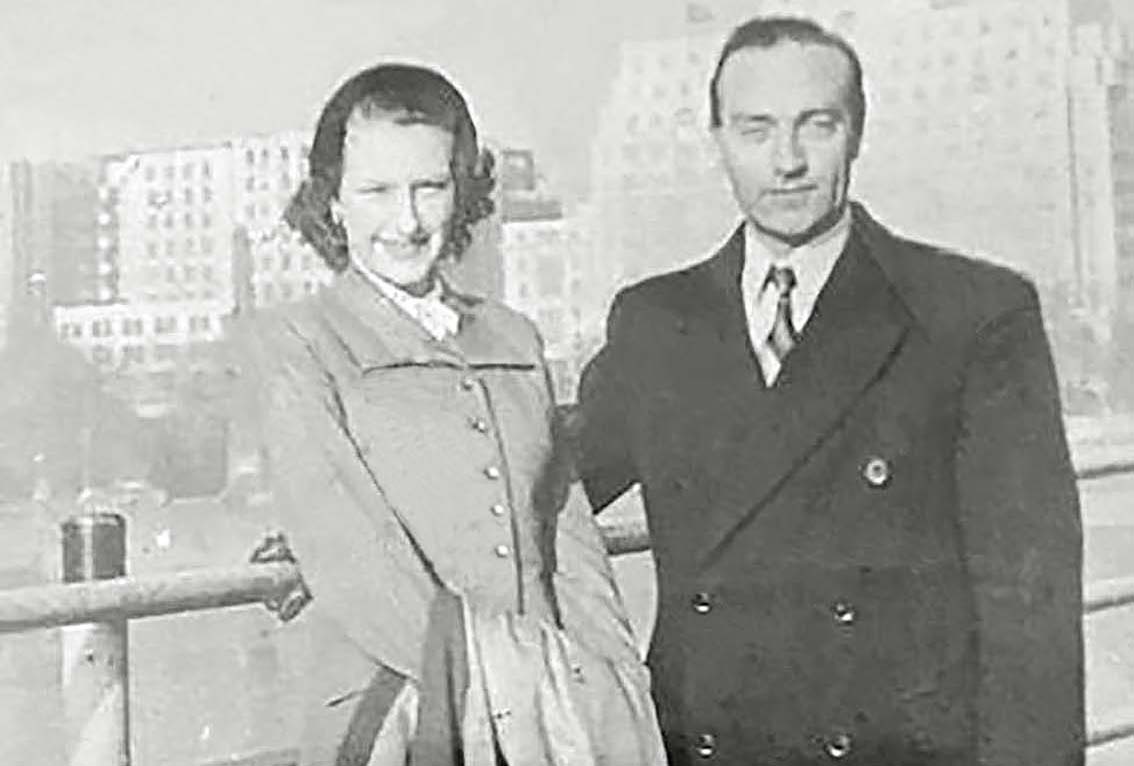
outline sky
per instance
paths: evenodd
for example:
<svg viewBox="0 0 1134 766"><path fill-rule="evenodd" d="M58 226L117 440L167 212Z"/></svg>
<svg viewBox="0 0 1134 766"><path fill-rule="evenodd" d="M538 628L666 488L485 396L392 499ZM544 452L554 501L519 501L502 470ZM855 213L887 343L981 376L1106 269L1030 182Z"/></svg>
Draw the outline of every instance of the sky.
<svg viewBox="0 0 1134 766"><path fill-rule="evenodd" d="M1 0L0 5L0 159L70 157L148 147L175 146L290 128L311 129L320 106L337 83L358 69L382 59L401 58L437 65L451 75L468 97L483 134L501 143L534 148L545 172L566 189L583 183L589 161L588 147L616 65L619 40L667 35L682 30L685 0L94 0ZM1134 22L1134 2L1111 0L1117 12ZM1095 5L1108 0L1073 0Z"/></svg>
<svg viewBox="0 0 1134 766"><path fill-rule="evenodd" d="M4 0L0 5L0 159L80 156L135 147L173 146L288 128L312 128L319 108L338 82L364 66L388 58L409 59L442 67L466 93L483 134L499 142L534 147L552 175L576 176L617 59L617 42L625 37L658 35L680 23L683 6L678 0L222 0Z"/></svg>

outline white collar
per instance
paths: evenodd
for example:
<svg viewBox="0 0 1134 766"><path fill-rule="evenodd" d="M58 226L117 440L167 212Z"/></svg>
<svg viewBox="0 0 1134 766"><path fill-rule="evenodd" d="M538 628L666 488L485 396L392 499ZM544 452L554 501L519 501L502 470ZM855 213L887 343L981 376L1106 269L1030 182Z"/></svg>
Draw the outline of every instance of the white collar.
<svg viewBox="0 0 1134 766"><path fill-rule="evenodd" d="M360 263L352 261L352 265L366 281L413 319L431 336L438 340L457 333L460 326L460 313L443 302L446 289L440 277L436 277L430 291L423 296L415 296Z"/></svg>
<svg viewBox="0 0 1134 766"><path fill-rule="evenodd" d="M784 254L773 254L760 237L751 221L745 223L745 259L742 280L743 291L754 299L763 292L768 272L773 266L790 266L795 273L796 287L792 297L795 325L800 331L810 317L816 302L849 238L851 221L851 210L848 204L839 219L828 231Z"/></svg>

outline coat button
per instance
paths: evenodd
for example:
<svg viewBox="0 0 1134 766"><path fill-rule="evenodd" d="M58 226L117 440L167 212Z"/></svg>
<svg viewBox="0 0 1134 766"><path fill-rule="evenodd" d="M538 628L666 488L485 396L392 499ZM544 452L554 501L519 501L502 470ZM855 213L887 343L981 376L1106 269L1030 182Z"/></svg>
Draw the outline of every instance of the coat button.
<svg viewBox="0 0 1134 766"><path fill-rule="evenodd" d="M489 466L484 469L484 474L488 479L492 480L496 480L501 477L501 473L499 468L495 466Z"/></svg>
<svg viewBox="0 0 1134 766"><path fill-rule="evenodd" d="M472 429L480 433L487 433L489 430L489 425L483 418L475 417L470 420L470 425Z"/></svg>
<svg viewBox="0 0 1134 766"><path fill-rule="evenodd" d="M470 391L474 389L476 385L476 381L471 377L466 376L461 379L459 384L461 389L465 391Z"/></svg>
<svg viewBox="0 0 1134 766"><path fill-rule="evenodd" d="M502 517L505 515L507 508L502 504L498 503L491 506L490 511L494 516L498 517Z"/></svg>
<svg viewBox="0 0 1134 766"><path fill-rule="evenodd" d="M880 488L886 486L889 482L891 478L891 469L889 463L883 458L875 456L868 459L862 469L862 476L869 485L876 488Z"/></svg>
<svg viewBox="0 0 1134 766"><path fill-rule="evenodd" d="M833 613L837 622L842 625L851 625L855 622L856 616L856 611L852 604L840 601L834 604L832 608Z"/></svg>
<svg viewBox="0 0 1134 766"><path fill-rule="evenodd" d="M852 741L850 736L844 733L842 733L833 737L826 742L824 749L828 756L836 760L841 759L850 754L852 747Z"/></svg>
<svg viewBox="0 0 1134 766"><path fill-rule="evenodd" d="M507 558L511 555L511 550L509 546L501 544L495 547L494 552L497 557L502 559Z"/></svg>
<svg viewBox="0 0 1134 766"><path fill-rule="evenodd" d="M711 758L716 752L716 741L714 735L707 733L702 733L697 736L695 746L695 751L700 758Z"/></svg>
<svg viewBox="0 0 1134 766"><path fill-rule="evenodd" d="M707 614L712 610L712 602L711 597L708 593L700 592L693 596L691 600L692 607L695 612L702 615Z"/></svg>

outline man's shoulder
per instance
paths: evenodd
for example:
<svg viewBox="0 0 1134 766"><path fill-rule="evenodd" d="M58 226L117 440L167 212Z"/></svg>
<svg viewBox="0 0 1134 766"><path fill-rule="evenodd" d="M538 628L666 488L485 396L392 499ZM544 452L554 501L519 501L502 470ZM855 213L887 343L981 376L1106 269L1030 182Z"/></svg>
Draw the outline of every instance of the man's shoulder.
<svg viewBox="0 0 1134 766"><path fill-rule="evenodd" d="M1018 270L985 258L933 243L908 238L887 232L888 241L870 243L870 251L911 313L927 328L957 327L958 323L980 327L1006 313L1039 307L1034 282Z"/></svg>

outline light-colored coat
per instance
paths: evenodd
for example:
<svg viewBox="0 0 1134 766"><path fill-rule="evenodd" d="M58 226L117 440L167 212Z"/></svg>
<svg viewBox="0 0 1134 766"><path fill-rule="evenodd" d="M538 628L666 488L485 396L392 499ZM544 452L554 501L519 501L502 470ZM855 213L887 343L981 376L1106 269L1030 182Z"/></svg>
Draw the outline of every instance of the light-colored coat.
<svg viewBox="0 0 1134 766"><path fill-rule="evenodd" d="M537 649L550 636L563 637L579 656L567 661L571 672L587 676L570 694L595 753L574 763L653 763L661 757L644 673L599 535L587 508L565 503L569 471L553 445L555 413L538 334L529 321L497 303L449 292L446 300L462 314L460 332L440 343L354 272L347 272L317 297L258 319L243 361L258 389L260 439L268 460L278 525L288 536L315 601L299 619L314 628L312 688L306 740L309 762L327 758L347 729L361 691L380 668L416 688L422 677L422 653L437 585L462 596L470 623L470 655L488 678L486 706L498 735L508 721L519 732L542 732L539 700L557 696ZM502 738L497 744L510 759L527 762L542 744ZM405 758L385 725L378 741L394 763ZM402 689L394 708L405 714L407 689ZM615 738L634 745L610 749Z"/></svg>

